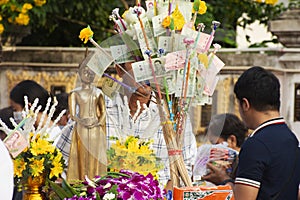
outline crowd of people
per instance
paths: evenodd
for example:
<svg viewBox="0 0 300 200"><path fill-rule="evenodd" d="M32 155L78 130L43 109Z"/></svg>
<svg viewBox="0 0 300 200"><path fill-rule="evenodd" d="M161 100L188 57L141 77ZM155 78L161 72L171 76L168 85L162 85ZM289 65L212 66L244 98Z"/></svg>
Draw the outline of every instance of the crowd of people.
<svg viewBox="0 0 300 200"><path fill-rule="evenodd" d="M218 167L211 163L207 162L208 173L201 178L216 185L223 185L227 184L231 186L236 200L269 199L297 199L300 179L300 167L299 142L280 114L280 84L275 75L261 67L252 67L242 73L235 85L234 92L239 104L239 112L241 119L236 115L229 113L219 114L213 117L206 130L207 137L212 144L220 144L239 152L237 165L233 173L229 175L224 167ZM82 85L69 93L57 95L58 104L56 118L62 109L67 110L49 136L56 139L54 145L60 149L68 166L65 172L66 177L72 179L81 179L89 172L93 172L88 176L103 174L106 170L106 149L111 146L111 137L118 137L124 133L124 127L130 127L131 133L142 138L150 138L154 140L152 145L157 157L165 163L163 168L159 173L159 181L168 189L172 189L168 152L159 115L158 107L155 101L155 93L148 84L138 84L130 78L131 66L129 62L124 67L129 74L117 68L119 75L127 85L137 88L138 94L134 91L125 90L116 94L113 98L106 97L101 91L92 84L95 76L94 72L84 65L80 66L79 73ZM9 119L13 118L17 123L22 120L20 113L24 108L24 96L28 96L29 106L37 97L42 108L41 113L46 105L48 100L52 95L36 82L30 80L26 80L17 84L10 92L10 106L0 110L0 117L10 130L14 128ZM13 167L11 158L3 143L0 140L1 161L0 178L0 196L9 199L13 198ZM193 166L196 161L197 153L197 146L189 118L185 125L182 152L186 168L190 177L193 177ZM22 199L22 194L15 190L14 199ZM62 133L61 128L72 122L76 122ZM1 128L1 140L6 137L5 129ZM140 107L138 101L145 106ZM85 163L91 163L88 167Z"/></svg>

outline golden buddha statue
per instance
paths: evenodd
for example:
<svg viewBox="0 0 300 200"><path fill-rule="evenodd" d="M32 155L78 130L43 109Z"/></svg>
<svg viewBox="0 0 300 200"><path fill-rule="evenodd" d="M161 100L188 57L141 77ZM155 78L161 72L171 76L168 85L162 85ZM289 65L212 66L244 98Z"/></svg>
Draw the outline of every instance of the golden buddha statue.
<svg viewBox="0 0 300 200"><path fill-rule="evenodd" d="M95 76L94 72L86 66L86 62L82 62L78 71L82 86L70 92L69 99L69 110L71 119L75 121L75 125L73 131L67 175L67 180L70 181L76 179L83 180L86 174L90 178L94 178L95 175L103 175L106 171L107 167L106 144L106 126L105 128L106 116L105 101L101 90L94 86L93 83Z"/></svg>

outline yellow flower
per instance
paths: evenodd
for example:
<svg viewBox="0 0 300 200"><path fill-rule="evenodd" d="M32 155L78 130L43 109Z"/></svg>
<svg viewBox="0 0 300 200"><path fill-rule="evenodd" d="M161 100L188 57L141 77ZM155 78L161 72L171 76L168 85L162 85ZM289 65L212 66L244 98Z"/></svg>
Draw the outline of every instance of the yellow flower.
<svg viewBox="0 0 300 200"><path fill-rule="evenodd" d="M279 1L277 0L265 0L265 3L268 4L274 5Z"/></svg>
<svg viewBox="0 0 300 200"><path fill-rule="evenodd" d="M125 19L126 19L126 16L129 12L129 10L128 10L124 11L124 13L122 14L122 18Z"/></svg>
<svg viewBox="0 0 300 200"><path fill-rule="evenodd" d="M17 10L17 9L16 5L11 5L10 8L12 12L13 10L13 12Z"/></svg>
<svg viewBox="0 0 300 200"><path fill-rule="evenodd" d="M40 138L36 141L31 142L31 146L30 151L34 156L36 156L40 154L46 154L47 152L52 153L54 152L55 148L55 147L46 140Z"/></svg>
<svg viewBox="0 0 300 200"><path fill-rule="evenodd" d="M178 31L182 30L183 26L184 26L185 22L184 16L183 16L178 8L178 5L176 5L176 7L172 14L173 15L171 15L174 20L174 30L180 30Z"/></svg>
<svg viewBox="0 0 300 200"><path fill-rule="evenodd" d="M25 162L23 158L18 158L20 159L15 159L13 160L14 168L14 175L20 178L22 177L22 173L26 168L27 163Z"/></svg>
<svg viewBox="0 0 300 200"><path fill-rule="evenodd" d="M0 5L3 5L9 2L9 0L0 0Z"/></svg>
<svg viewBox="0 0 300 200"><path fill-rule="evenodd" d="M52 166L51 171L49 175L49 177L50 179L55 176L55 177L59 177L59 176L63 171L63 169L62 165L59 161L57 162L55 161L52 163L53 167Z"/></svg>
<svg viewBox="0 0 300 200"><path fill-rule="evenodd" d="M4 31L4 27L3 24L0 24L0 33L1 35Z"/></svg>
<svg viewBox="0 0 300 200"><path fill-rule="evenodd" d="M2 21L2 19L3 19L1 15L0 16L0 21Z"/></svg>
<svg viewBox="0 0 300 200"><path fill-rule="evenodd" d="M35 5L40 7L44 5L45 3L46 5L46 0L34 0Z"/></svg>
<svg viewBox="0 0 300 200"><path fill-rule="evenodd" d="M207 9L206 2L204 1L200 1L200 4L198 13L201 14L201 15L206 13Z"/></svg>
<svg viewBox="0 0 300 200"><path fill-rule="evenodd" d="M140 149L140 153L143 154L149 154L153 153L153 149L152 151L148 146L141 146Z"/></svg>
<svg viewBox="0 0 300 200"><path fill-rule="evenodd" d="M44 162L45 158L43 158L39 160L36 159L36 158L33 158L29 159L31 163L30 163L29 167L30 166L32 172L32 176L34 176L34 177L39 175L39 174L43 173L44 167Z"/></svg>
<svg viewBox="0 0 300 200"><path fill-rule="evenodd" d="M34 7L29 3L25 3L22 7L21 13L25 13L23 14L28 13L26 12Z"/></svg>
<svg viewBox="0 0 300 200"><path fill-rule="evenodd" d="M164 18L162 22L162 26L165 28L169 27L169 26L171 22L171 18L172 17L168 16Z"/></svg>
<svg viewBox="0 0 300 200"><path fill-rule="evenodd" d="M15 18L15 22L20 25L28 25L30 20L29 16L28 15L28 14L19 13L19 15Z"/></svg>
<svg viewBox="0 0 300 200"><path fill-rule="evenodd" d="M81 30L80 33L79 37L83 42L84 40L84 44L86 44L89 39L89 38L93 37L93 32L90 27L89 25L88 27Z"/></svg>
<svg viewBox="0 0 300 200"><path fill-rule="evenodd" d="M205 1L197 0L195 0L193 4L192 13L198 12L200 15L201 13L201 15L206 13L207 9L207 7Z"/></svg>

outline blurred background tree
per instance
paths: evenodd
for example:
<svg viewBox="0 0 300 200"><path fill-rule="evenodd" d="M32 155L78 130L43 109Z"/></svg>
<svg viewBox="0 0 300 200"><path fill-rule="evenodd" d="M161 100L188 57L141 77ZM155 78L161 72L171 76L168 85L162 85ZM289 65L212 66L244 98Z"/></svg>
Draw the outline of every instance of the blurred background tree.
<svg viewBox="0 0 300 200"><path fill-rule="evenodd" d="M38 18L33 18L35 26L31 26L31 34L24 38L18 45L43 46L82 46L82 43L77 36L82 28L90 25L94 32L94 39L100 42L106 38L114 34L113 26L113 22L109 21L109 16L114 8L119 7L121 15L128 6L134 6L135 0L91 0L87 1L75 0L48 0L44 7L46 18L45 22L41 23ZM216 33L215 41L219 43L224 47L236 47L235 36L236 38L236 27L240 26L244 27L249 24L257 20L266 25L268 21L275 18L279 15L286 9L282 3L273 5L277 0L266 0L266 2L261 2L261 0L210 0L206 0L208 9L206 14L198 16L197 22L203 22L206 26L205 32L210 32L211 21L216 20L221 22L221 26Z"/></svg>

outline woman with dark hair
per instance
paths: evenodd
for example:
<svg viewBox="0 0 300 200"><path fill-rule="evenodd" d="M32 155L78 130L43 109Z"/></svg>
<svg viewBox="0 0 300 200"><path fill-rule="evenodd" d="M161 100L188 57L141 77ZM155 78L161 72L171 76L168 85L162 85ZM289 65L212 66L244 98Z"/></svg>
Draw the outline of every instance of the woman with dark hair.
<svg viewBox="0 0 300 200"><path fill-rule="evenodd" d="M38 104L41 108L36 121L36 125L37 127L40 122L40 118L41 120L42 113L45 109L49 98L53 99L49 92L42 86L36 82L32 80L24 80L19 83L11 90L10 95L10 102L12 109L13 107L13 113L14 119L18 124L22 119L22 110L24 109L25 105L24 96L27 96L29 106L31 106L35 100L35 99L39 99ZM58 141L59 137L58 137L61 132L60 128L56 125L51 131L49 134L50 139L54 141L53 145L56 145L57 141ZM53 100L50 102L54 102Z"/></svg>
<svg viewBox="0 0 300 200"><path fill-rule="evenodd" d="M37 97L39 99L39 103L42 107L41 111L44 111L46 105L49 97L51 97L49 93L46 89L36 82L32 80L24 80L19 83L11 90L10 95L11 106L12 106L14 110L19 111L21 110L25 107L24 96L28 96L28 102L32 104Z"/></svg>

